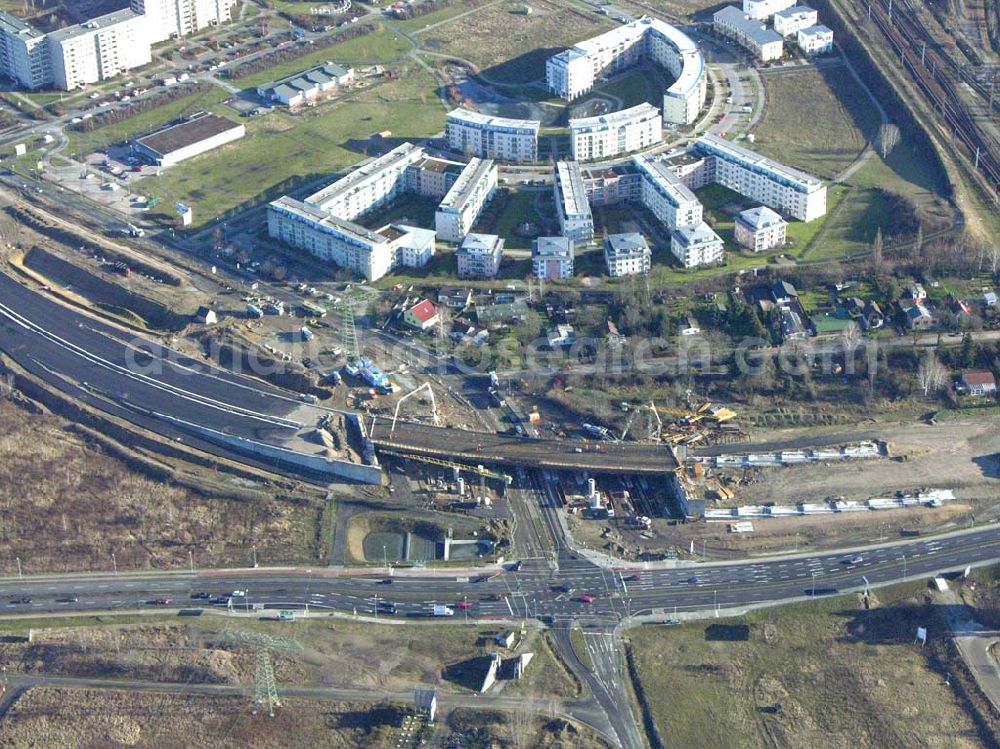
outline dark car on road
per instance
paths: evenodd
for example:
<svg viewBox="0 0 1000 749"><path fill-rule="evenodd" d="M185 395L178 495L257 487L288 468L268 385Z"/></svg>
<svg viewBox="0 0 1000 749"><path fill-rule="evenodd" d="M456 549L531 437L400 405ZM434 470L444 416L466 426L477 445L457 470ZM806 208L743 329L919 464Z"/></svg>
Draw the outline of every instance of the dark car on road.
<svg viewBox="0 0 1000 749"><path fill-rule="evenodd" d="M9 601L9 605L26 604L32 604L32 598L28 597L22 597L20 598L14 598Z"/></svg>

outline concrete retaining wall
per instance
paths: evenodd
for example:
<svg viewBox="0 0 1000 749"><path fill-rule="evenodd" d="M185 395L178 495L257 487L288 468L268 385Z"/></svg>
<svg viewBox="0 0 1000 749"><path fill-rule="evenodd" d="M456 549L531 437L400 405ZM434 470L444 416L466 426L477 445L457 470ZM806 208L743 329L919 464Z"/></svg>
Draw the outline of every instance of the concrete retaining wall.
<svg viewBox="0 0 1000 749"><path fill-rule="evenodd" d="M175 424L215 442L242 452L292 464L320 474L327 474L367 484L382 485L382 473L379 467L337 460L332 460L320 455L311 455L233 435L226 434L191 422L180 420L165 414L153 413L156 417Z"/></svg>

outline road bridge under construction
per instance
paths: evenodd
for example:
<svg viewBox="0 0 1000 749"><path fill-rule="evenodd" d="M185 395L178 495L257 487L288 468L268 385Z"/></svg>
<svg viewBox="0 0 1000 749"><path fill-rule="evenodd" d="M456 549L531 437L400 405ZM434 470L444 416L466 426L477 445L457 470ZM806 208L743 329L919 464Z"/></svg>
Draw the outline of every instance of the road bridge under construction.
<svg viewBox="0 0 1000 749"><path fill-rule="evenodd" d="M540 439L511 435L462 430L398 420L393 427L392 419L376 418L365 422L371 440L376 448L390 449L399 453L428 456L469 463L517 466L558 470L588 471L607 474L662 474L676 472L679 464L672 450L666 445L638 443L618 443L571 440Z"/></svg>

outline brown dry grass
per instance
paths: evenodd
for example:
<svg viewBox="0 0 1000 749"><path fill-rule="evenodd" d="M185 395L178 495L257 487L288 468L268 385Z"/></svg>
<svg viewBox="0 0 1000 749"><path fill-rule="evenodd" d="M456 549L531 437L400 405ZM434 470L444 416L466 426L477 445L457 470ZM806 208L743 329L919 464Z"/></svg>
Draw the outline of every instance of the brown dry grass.
<svg viewBox="0 0 1000 749"><path fill-rule="evenodd" d="M612 28L613 24L606 16L541 0L529 3L533 10L530 16L520 12L525 3L506 2L491 6L430 31L420 37L422 48L433 52L455 56L473 62L490 80L503 83L522 84L545 76L544 64L547 57L568 46Z"/></svg>
<svg viewBox="0 0 1000 749"><path fill-rule="evenodd" d="M461 692L470 688L463 676L446 674L446 668L486 655L496 649L492 639L501 629L460 625L382 626L327 619L297 620L293 625L264 620L243 620L231 623L206 620L75 627L34 628L32 643L0 642L0 667L10 672L85 677L110 676L150 681L236 684L253 682L253 655L248 648L225 643L223 630L232 629L294 639L303 647L300 652L275 649L272 656L277 683L317 686L367 688L402 692L418 687L436 687L444 691ZM530 665L524 683L508 683L512 694L523 694L554 701L578 696L578 685L553 656L539 633L530 630L514 652L535 652L538 658Z"/></svg>
<svg viewBox="0 0 1000 749"><path fill-rule="evenodd" d="M20 697L0 723L0 746L12 749L28 748L65 749L125 747L168 749L211 747L217 749L252 747L258 749L285 748L293 738L298 746L319 746L332 749L359 749L382 746L395 731L399 716L397 709L314 700L286 699L272 718L264 714L253 716L246 698L126 692L122 691L33 688Z"/></svg>
<svg viewBox="0 0 1000 749"><path fill-rule="evenodd" d="M32 414L7 401L0 401L0 570L9 573L15 569L15 558L20 558L25 572L107 569L111 566L110 553L115 552L119 569L167 568L187 565L190 550L198 567L246 563L251 544L257 543L258 557L269 563L314 560L315 525L320 515L320 508L274 500L258 501L202 497L186 489L149 479L129 469L124 463L87 444L82 437L65 429L64 421L53 416Z"/></svg>
<svg viewBox="0 0 1000 749"><path fill-rule="evenodd" d="M958 693L934 670L931 650L912 645L916 626L935 625L934 612L912 586L903 592L879 591L884 601L893 601L892 605L865 612L852 596L754 613L744 618L670 628L643 628L630 635L640 678L661 736L669 737L669 745L689 748L726 746L734 749L822 747L829 749L878 749L910 747L969 749L983 745L975 721L964 709Z"/></svg>

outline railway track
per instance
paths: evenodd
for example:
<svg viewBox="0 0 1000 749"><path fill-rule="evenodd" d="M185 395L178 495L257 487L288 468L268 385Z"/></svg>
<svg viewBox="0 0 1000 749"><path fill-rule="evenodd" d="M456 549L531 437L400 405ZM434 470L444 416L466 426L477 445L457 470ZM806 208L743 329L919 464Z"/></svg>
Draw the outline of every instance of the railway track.
<svg viewBox="0 0 1000 749"><path fill-rule="evenodd" d="M990 104L988 87L939 50L937 42L923 25L908 0L877 0L868 6L869 16L889 43L893 51L934 110L942 119L952 134L955 146L989 185L995 196L1000 192L1000 145L995 136L981 126L977 119L993 120L992 110L978 113L972 112L968 103L959 92L964 85Z"/></svg>

